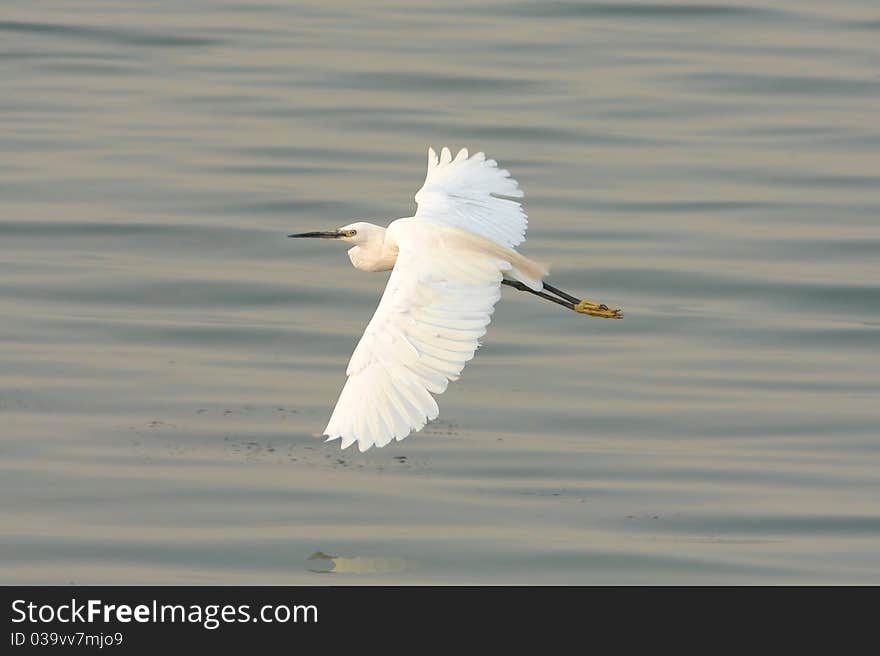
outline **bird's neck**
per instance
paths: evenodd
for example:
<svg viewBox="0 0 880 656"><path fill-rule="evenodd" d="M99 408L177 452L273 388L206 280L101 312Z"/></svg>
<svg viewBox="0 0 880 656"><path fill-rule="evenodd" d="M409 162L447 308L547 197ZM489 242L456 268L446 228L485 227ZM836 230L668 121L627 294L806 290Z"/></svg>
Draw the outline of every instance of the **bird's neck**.
<svg viewBox="0 0 880 656"><path fill-rule="evenodd" d="M348 254L354 267L363 271L373 272L384 271L392 269L396 261L398 252L397 244L387 238L387 234L384 229L380 239L374 238L363 244L355 246L348 250Z"/></svg>

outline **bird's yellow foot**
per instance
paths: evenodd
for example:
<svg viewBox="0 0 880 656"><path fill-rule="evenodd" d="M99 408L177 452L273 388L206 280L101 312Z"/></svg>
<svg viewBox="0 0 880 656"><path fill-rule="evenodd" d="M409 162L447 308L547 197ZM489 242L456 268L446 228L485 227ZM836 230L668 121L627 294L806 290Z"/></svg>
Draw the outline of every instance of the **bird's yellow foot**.
<svg viewBox="0 0 880 656"><path fill-rule="evenodd" d="M603 304L597 304L587 300L581 300L579 303L575 304L573 308L576 312L598 317L605 318L621 319L623 316L622 310L618 308L613 309Z"/></svg>

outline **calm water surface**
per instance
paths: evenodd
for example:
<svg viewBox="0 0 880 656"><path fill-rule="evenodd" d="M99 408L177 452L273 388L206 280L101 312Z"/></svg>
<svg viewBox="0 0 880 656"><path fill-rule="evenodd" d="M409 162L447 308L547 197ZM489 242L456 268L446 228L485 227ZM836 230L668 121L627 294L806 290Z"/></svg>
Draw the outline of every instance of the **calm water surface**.
<svg viewBox="0 0 880 656"><path fill-rule="evenodd" d="M874 0L706 2L351 2L59 0L5 7L0 20L0 583L763 583L880 581L880 7ZM424 172L426 147L445 145L485 151L511 169L526 191L531 226L525 252L551 263L557 285L626 309L625 321L583 318L507 289L477 358L441 399L441 418L416 437L364 455L317 440L339 391L349 355L388 278L354 271L339 245L287 241L287 233L411 215Z"/></svg>

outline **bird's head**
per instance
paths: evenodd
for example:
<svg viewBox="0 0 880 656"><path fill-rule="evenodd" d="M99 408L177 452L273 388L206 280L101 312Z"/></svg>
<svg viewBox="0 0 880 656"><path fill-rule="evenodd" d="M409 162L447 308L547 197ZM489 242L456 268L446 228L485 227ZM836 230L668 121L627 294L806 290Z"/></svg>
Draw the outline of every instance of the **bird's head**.
<svg viewBox="0 0 880 656"><path fill-rule="evenodd" d="M352 245L363 245L375 239L381 240L384 233L384 228L365 222L357 222L342 227L335 230L309 232L287 235L292 238L310 238L333 239L339 240Z"/></svg>

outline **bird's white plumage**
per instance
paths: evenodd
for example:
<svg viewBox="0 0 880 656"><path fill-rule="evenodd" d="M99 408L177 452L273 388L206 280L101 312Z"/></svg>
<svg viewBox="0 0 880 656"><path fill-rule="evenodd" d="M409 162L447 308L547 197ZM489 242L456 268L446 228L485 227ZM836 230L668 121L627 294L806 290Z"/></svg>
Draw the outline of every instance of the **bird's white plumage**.
<svg viewBox="0 0 880 656"><path fill-rule="evenodd" d="M453 159L448 148L443 148L439 157L429 148L427 178L416 198L419 205L416 216L396 220L385 230L383 244L362 244L364 255L378 261L396 251L396 261L380 302L352 356L347 371L348 378L324 432L328 440L340 439L343 449L356 442L361 452L405 437L438 416L438 406L432 395L444 392L449 382L457 379L467 361L472 358L489 323L505 274L539 290L547 270L511 249L523 241L527 220L518 202L494 196L522 197L522 191L506 171L480 153L470 157L464 149ZM360 254L351 260L358 266ZM363 263L359 268L376 270ZM377 226L369 226L372 235Z"/></svg>
<svg viewBox="0 0 880 656"><path fill-rule="evenodd" d="M457 239L453 227L439 233L429 224L413 219L400 219L388 227L399 247L398 258L378 307L353 354L347 370L348 378L325 431L329 439L341 438L343 449L356 441L361 451L402 439L438 416L438 406L431 395L444 392L449 381L457 379L466 362L474 356L500 295L500 284L503 272L511 269L511 264L491 254L482 254Z"/></svg>
<svg viewBox="0 0 880 656"><path fill-rule="evenodd" d="M450 150L444 147L438 157L433 149L428 150L428 169L425 182L415 196L418 207L415 217L458 227L491 239L504 246L512 248L524 241L527 227L527 217L518 201L498 197L522 198L523 192L507 170L499 168L496 160L487 159L481 151L469 158L467 149L462 149L453 160Z"/></svg>

